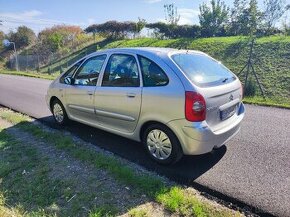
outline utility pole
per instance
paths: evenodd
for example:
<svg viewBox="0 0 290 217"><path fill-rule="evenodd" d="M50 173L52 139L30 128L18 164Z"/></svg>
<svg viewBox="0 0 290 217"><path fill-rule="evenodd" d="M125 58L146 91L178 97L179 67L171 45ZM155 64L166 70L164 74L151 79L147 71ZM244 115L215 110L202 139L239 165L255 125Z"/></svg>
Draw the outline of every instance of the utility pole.
<svg viewBox="0 0 290 217"><path fill-rule="evenodd" d="M12 43L13 45L14 51L16 63L16 71L19 71L18 58L16 49L15 42L12 42L6 39L3 40L3 44L5 47L9 47Z"/></svg>
<svg viewBox="0 0 290 217"><path fill-rule="evenodd" d="M13 44L15 56L16 62L16 71L19 71L18 58L18 57L15 44L14 42L10 42L10 44Z"/></svg>

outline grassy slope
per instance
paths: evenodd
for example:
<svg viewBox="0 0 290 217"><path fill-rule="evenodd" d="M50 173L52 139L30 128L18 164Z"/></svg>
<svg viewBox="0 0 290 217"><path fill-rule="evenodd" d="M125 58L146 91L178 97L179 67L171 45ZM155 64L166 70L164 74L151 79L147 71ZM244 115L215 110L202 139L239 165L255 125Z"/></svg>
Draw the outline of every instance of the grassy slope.
<svg viewBox="0 0 290 217"><path fill-rule="evenodd" d="M242 69L247 59L247 55L249 50L247 47L247 39L244 37L219 37L215 38L191 39L178 39L162 40L147 38L140 38L142 39L112 41L106 40L97 43L81 50L57 62L50 66L50 69L54 71L59 71L61 66L64 68L73 63L87 54L91 53L99 49L113 48L118 47L146 47L150 46L155 47L167 47L199 50L207 53L221 61L234 72L237 73ZM256 46L255 53L259 56L260 62L255 68L268 98L266 101L258 97L247 98L245 102L252 103L270 105L278 104L284 108L283 104L290 108L290 36L272 36L270 37L258 38ZM46 72L49 67L45 67L40 71ZM241 80L243 80L244 76L240 76Z"/></svg>
<svg viewBox="0 0 290 217"><path fill-rule="evenodd" d="M221 61L234 72L237 73L242 69L246 61L248 52L247 43L247 39L243 37L222 37L220 38L190 39L160 40L154 39L147 39L125 40L117 41L107 44L104 48L123 47L148 46L161 47L166 47L199 50L209 54L215 58ZM257 41L255 52L259 57L261 64L255 67L268 97L290 98L290 37L276 37L259 38ZM240 76L242 81L244 76Z"/></svg>
<svg viewBox="0 0 290 217"><path fill-rule="evenodd" d="M221 61L234 72L237 73L242 69L247 59L248 50L247 43L247 39L244 37L220 37L216 38L190 39L178 39L162 40L146 38L130 40L129 39L125 40L113 41L113 42L106 40L91 46L62 60L62 62L69 62L68 65L87 54L96 51L98 47L102 49L120 47L145 47L149 46L158 47L165 47L200 50L207 53ZM268 97L290 99L290 37L278 36L259 38L257 41L255 52L259 57L261 64L260 63L255 67ZM59 70L60 61L54 65L54 70ZM243 80L243 76L239 77ZM62 66L65 67L67 63Z"/></svg>
<svg viewBox="0 0 290 217"><path fill-rule="evenodd" d="M23 76L37 78L45 79L49 80L53 80L60 74L55 73L53 74L41 73L31 72L15 71L0 70L0 74L5 74L12 75Z"/></svg>

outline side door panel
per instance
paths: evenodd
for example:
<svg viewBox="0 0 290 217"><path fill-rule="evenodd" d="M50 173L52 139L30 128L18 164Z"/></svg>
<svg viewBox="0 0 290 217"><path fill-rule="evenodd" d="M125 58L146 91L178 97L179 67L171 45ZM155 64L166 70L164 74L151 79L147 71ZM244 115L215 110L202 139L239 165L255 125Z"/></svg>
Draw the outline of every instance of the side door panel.
<svg viewBox="0 0 290 217"><path fill-rule="evenodd" d="M98 81L99 75L103 67L104 63L106 59L106 55L99 55L90 58L85 61L80 67L74 76L74 84L69 86L66 90L65 94L66 104L70 118L83 122L91 124L95 124L97 123L94 109L94 105L96 85Z"/></svg>
<svg viewBox="0 0 290 217"><path fill-rule="evenodd" d="M112 54L105 69L101 86L97 86L95 93L95 110L99 124L106 128L117 130L124 133L132 133L135 129L138 122L141 107L142 95L142 89L140 83L140 72L136 57L130 54L121 54Z"/></svg>
<svg viewBox="0 0 290 217"><path fill-rule="evenodd" d="M65 92L66 97L66 101L67 109L69 113L71 118L76 119L76 120L83 119L86 121L92 121L95 117L93 103L94 105L94 92L96 88L97 87L91 86L74 86L74 85L67 88L66 89L66 94Z"/></svg>

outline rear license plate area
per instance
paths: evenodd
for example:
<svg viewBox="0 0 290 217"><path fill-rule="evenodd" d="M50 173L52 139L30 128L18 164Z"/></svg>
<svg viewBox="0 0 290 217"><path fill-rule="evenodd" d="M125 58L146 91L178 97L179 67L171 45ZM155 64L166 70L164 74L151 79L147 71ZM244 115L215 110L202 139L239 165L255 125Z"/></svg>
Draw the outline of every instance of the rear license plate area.
<svg viewBox="0 0 290 217"><path fill-rule="evenodd" d="M235 114L236 113L237 105L234 105L226 109L220 111L220 118L221 120L225 120L229 118Z"/></svg>

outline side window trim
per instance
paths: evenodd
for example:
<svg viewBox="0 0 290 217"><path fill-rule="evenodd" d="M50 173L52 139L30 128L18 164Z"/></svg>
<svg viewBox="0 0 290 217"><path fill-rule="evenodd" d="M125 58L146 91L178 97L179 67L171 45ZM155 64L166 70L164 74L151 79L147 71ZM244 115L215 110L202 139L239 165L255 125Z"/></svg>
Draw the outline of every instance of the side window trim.
<svg viewBox="0 0 290 217"><path fill-rule="evenodd" d="M85 62L86 62L87 58L84 58L81 60L81 64L77 67L72 76L74 78L76 73Z"/></svg>
<svg viewBox="0 0 290 217"><path fill-rule="evenodd" d="M80 59L79 61L77 61L68 68L62 75L61 77L60 75L59 81L60 83L65 84L64 82L61 82L61 79L66 77L68 73L76 64L80 63L80 64L74 71L71 77L75 77L74 76L76 72L77 70L78 72L79 67L85 62L86 58L84 58Z"/></svg>
<svg viewBox="0 0 290 217"><path fill-rule="evenodd" d="M170 82L169 76L167 74L156 62L151 59L146 57L139 54L137 54L137 57L139 69L142 77L141 78L143 86L144 87L160 87L167 86ZM162 85L154 86L145 86L144 81L142 66L141 59L142 58L149 60L149 61L155 63L153 64L157 65L158 69L159 67L163 73L166 77L167 79L167 83Z"/></svg>
<svg viewBox="0 0 290 217"><path fill-rule="evenodd" d="M107 86L102 86L104 76L105 72L105 70L109 62L111 57L114 55L129 55L134 57L137 65L137 67L139 78L139 86L134 88L138 88L143 87L143 82L141 68L138 59L138 55L133 53L127 52L109 52L111 53L107 53L107 58L103 66L102 73L100 75L98 83L97 87L98 86L106 87Z"/></svg>

